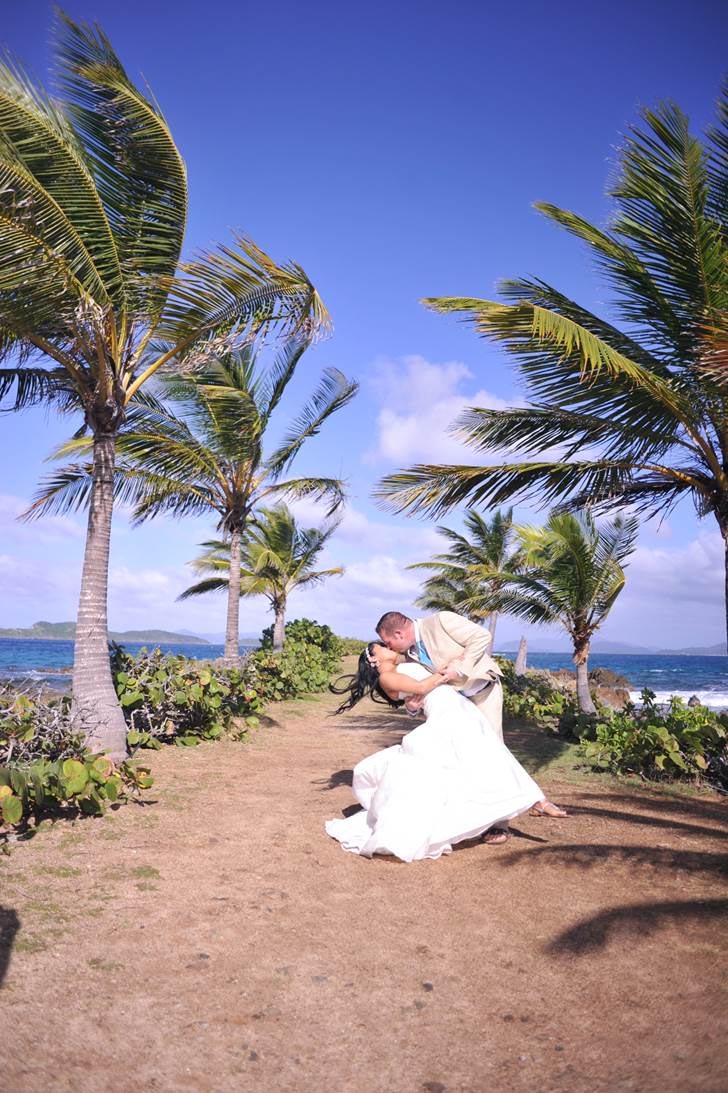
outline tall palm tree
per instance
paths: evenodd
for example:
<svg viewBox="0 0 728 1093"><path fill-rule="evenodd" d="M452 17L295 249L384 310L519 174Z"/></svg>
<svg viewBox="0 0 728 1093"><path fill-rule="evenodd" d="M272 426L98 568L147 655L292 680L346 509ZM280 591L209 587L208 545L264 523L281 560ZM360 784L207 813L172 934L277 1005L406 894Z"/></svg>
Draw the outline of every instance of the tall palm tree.
<svg viewBox="0 0 728 1093"><path fill-rule="evenodd" d="M134 407L117 441L116 494L134 506L134 520L138 523L164 512L179 516L215 514L218 528L226 537L231 577L228 583L225 660L231 666L239 661L240 547L251 513L282 497L328 499L330 517L345 499L341 480L328 477L283 478L304 443L318 432L326 420L354 397L359 386L334 368L325 369L319 385L272 452L264 456L263 446L273 415L310 341L297 337L283 346L270 369L263 367L253 346L209 360L190 373L162 378L163 401ZM35 506L39 511L67 511L85 503L90 491L90 466L71 463L45 482ZM63 446L59 454L66 455L89 446L85 437Z"/></svg>
<svg viewBox="0 0 728 1093"><path fill-rule="evenodd" d="M107 587L116 437L130 404L151 377L168 363L193 360L275 320L289 330L314 327L325 320L325 311L307 276L295 265L279 266L244 237L180 265L187 210L187 169L154 99L134 86L102 30L57 16L57 72L62 99L53 99L15 66L0 62L0 365L0 397L17 409L49 400L81 412L93 438L93 474L77 622L73 682L74 715L90 746L119 758L125 754L125 724L112 683L107 651Z"/></svg>
<svg viewBox="0 0 728 1093"><path fill-rule="evenodd" d="M268 599L274 613L273 648L276 652L284 647L285 621L288 598L293 590L318 584L329 577L343 574L343 567L315 569L318 557L339 524L334 523L323 529L299 527L290 509L283 503L272 508L259 510L242 544L239 573L239 596L262 595ZM229 588L231 572L230 541L213 541L203 544L207 551L192 564L197 572L214 574L185 590L180 599Z"/></svg>
<svg viewBox="0 0 728 1093"><path fill-rule="evenodd" d="M422 594L417 601L417 605L429 610L448 610L459 611L481 623L487 614L491 651L494 646L498 612L496 607L488 605L488 593L493 592L495 604L503 582L503 576L520 571L522 563L521 552L513 547L513 508L503 511L497 510L489 520L472 509L466 513L463 533L442 526L437 529L448 541L449 549L432 557L430 561L412 564L407 568L430 570L432 575L425 581ZM478 603L478 617L472 616L472 605Z"/></svg>
<svg viewBox="0 0 728 1093"><path fill-rule="evenodd" d="M621 153L621 174L610 190L615 204L609 230L599 229L576 214L547 204L536 206L553 221L589 245L614 292L613 309L622 329L540 280L521 279L503 284L504 303L470 298L440 298L424 301L438 312L463 312L482 336L498 341L513 355L532 404L509 410L470 409L459 422L460 436L478 452L518 452L516 458L496 459L484 465L419 466L383 480L378 493L390 508L441 514L457 503L496 505L521 496L572 508L588 503L604 510L627 503L648 514L667 511L683 498L691 498L699 517L711 514L718 524L726 549L726 631L728 636L728 214L728 83L719 104L719 123L704 142L691 135L687 117L673 104L644 112L642 127L631 130Z"/></svg>
<svg viewBox="0 0 728 1093"><path fill-rule="evenodd" d="M619 516L598 526L588 510L577 514L551 514L544 527L519 526L516 530L520 543L524 565L524 571L506 576L496 600L502 610L533 623L559 623L571 637L576 670L577 700L581 711L591 714L596 712L588 683L588 661L592 637L607 616L625 584L624 562L634 549L638 530L638 519ZM472 607L478 608L477 596ZM494 602L490 594L486 602Z"/></svg>

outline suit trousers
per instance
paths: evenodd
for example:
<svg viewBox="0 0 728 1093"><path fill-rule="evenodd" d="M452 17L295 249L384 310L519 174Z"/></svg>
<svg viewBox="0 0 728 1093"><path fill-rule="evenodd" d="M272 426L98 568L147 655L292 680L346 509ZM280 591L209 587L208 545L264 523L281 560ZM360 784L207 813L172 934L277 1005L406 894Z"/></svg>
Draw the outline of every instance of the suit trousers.
<svg viewBox="0 0 728 1093"><path fill-rule="evenodd" d="M500 740L503 741L503 691L501 681L497 680L492 686L474 695L470 700L474 702Z"/></svg>

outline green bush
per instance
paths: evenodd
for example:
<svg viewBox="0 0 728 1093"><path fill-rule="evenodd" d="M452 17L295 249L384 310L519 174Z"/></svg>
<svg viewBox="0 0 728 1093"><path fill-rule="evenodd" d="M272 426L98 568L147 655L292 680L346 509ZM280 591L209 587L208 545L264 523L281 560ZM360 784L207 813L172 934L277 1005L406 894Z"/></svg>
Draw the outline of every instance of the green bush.
<svg viewBox="0 0 728 1093"><path fill-rule="evenodd" d="M245 664L241 668L225 669L182 656L162 653L159 649L143 650L133 657L118 645L112 645L110 653L114 683L129 729L127 739L130 748L145 747L159 748L165 742L186 746L198 744L202 740L217 739L229 728L232 718L244 718L248 726L254 725L262 705L261 698L249 682Z"/></svg>
<svg viewBox="0 0 728 1093"><path fill-rule="evenodd" d="M728 714L717 714L705 706L687 707L680 698L674 696L666 709L657 708L654 692L646 689L641 693L642 704L639 708L631 704L621 711L600 711L598 719L594 719L588 736L594 737L584 742L583 751L587 760L594 768L619 773L637 773L651 779L672 778L698 779L728 791Z"/></svg>
<svg viewBox="0 0 728 1093"><path fill-rule="evenodd" d="M279 653L262 649L251 654L246 661L245 673L250 684L264 702L293 698L301 694L321 691L326 689L339 660L316 645L287 639L283 650Z"/></svg>
<svg viewBox="0 0 728 1093"><path fill-rule="evenodd" d="M347 637L338 637L341 644L341 656L347 656L354 655L359 656L368 643L368 642L362 639Z"/></svg>
<svg viewBox="0 0 728 1093"><path fill-rule="evenodd" d="M284 645L290 642L301 643L318 647L335 662L343 655L341 640L334 633L328 625L323 625L311 620L304 618L288 621L285 626ZM273 626L263 629L260 646L261 650L272 650L273 638Z"/></svg>
<svg viewBox="0 0 728 1093"><path fill-rule="evenodd" d="M560 731L562 720L576 705L573 694L555 683L549 673L529 671L526 675L516 676L513 661L504 657L496 657L503 673L504 709L509 715L525 720L537 722L541 727L554 731Z"/></svg>
<svg viewBox="0 0 728 1093"><path fill-rule="evenodd" d="M42 691L18 692L8 685L0 687L0 825L16 826L32 815L37 819L45 814L71 809L94 815L102 813L106 805L125 798L153 784L148 769L126 763L116 766L109 757L91 753L84 748L81 736L72 728L69 696L46 696Z"/></svg>

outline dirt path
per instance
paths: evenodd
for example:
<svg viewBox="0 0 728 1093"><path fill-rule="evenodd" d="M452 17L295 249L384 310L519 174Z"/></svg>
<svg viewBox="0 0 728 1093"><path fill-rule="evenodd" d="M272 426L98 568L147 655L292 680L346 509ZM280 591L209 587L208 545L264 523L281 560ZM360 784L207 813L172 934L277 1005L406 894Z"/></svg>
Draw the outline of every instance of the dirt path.
<svg viewBox="0 0 728 1093"><path fill-rule="evenodd" d="M359 757L396 740L403 720L371 707L339 719L323 719L330 699L289 705L247 745L224 743L152 754L156 784L145 807L126 807L105 819L58 825L0 859L0 925L6 943L14 941L0 1002L0 1081L6 1090L123 1093L132 1090L292 1090L370 1093L639 1090L719 1091L728 1088L726 977L726 806L719 799L683 799L593 786L544 783L549 792L574 810L570 820L519 819L519 836L502 847L468 846L439 861L409 865L348 855L323 833L323 822L351 803L350 770Z"/></svg>

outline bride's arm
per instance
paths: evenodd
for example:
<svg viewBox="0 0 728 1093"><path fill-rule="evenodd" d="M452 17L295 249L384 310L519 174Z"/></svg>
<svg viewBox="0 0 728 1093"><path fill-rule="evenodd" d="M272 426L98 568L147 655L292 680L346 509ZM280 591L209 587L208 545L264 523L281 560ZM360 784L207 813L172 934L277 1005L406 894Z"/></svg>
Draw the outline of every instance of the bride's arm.
<svg viewBox="0 0 728 1093"><path fill-rule="evenodd" d="M439 672L431 673L425 680L417 680L406 674L395 671L386 671L379 675L379 683L382 688L391 698L396 699L402 694L415 695L425 695L444 683L448 682L446 674Z"/></svg>

